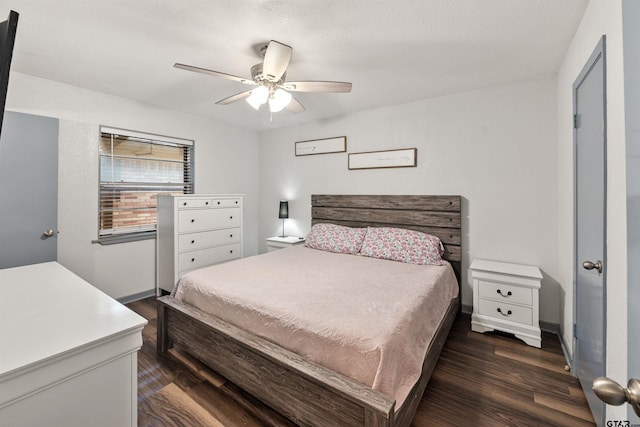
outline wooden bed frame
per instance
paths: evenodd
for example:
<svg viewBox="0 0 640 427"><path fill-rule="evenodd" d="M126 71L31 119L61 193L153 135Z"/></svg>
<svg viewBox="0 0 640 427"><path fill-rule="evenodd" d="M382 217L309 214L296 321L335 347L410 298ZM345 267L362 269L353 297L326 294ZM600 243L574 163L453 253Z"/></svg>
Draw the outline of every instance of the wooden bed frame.
<svg viewBox="0 0 640 427"><path fill-rule="evenodd" d="M379 392L338 373L313 363L290 351L168 296L158 298L158 353L166 353L174 343L244 390L298 424L317 426L335 425L346 426L393 427L410 425L460 306L460 296L452 301L430 345L423 363L422 375L401 407L396 411L395 402ZM450 260L460 284L461 258L461 233L460 196L395 195L381 196L359 195L312 195L312 223L328 222L355 227L376 226L392 226L422 231L438 236L445 246L445 259Z"/></svg>

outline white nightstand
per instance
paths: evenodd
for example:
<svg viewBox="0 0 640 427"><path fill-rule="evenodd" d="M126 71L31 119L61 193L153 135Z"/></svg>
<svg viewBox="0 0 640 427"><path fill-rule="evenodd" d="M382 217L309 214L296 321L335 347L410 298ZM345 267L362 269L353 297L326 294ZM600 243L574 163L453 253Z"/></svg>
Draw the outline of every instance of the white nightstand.
<svg viewBox="0 0 640 427"><path fill-rule="evenodd" d="M484 332L496 330L512 333L529 345L541 348L541 333L539 325L539 290L541 285L542 275L538 267L532 266L475 259L470 267L473 284L473 301L472 330L478 332Z"/></svg>
<svg viewBox="0 0 640 427"><path fill-rule="evenodd" d="M300 244L304 244L305 240L303 237L288 236L286 237L271 237L266 239L267 247L267 252L269 252L293 246Z"/></svg>

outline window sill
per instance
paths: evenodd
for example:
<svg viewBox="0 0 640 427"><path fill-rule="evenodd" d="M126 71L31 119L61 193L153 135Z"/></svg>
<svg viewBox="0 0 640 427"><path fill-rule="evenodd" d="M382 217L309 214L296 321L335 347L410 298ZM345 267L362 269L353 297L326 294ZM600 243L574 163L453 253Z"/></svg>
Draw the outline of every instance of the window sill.
<svg viewBox="0 0 640 427"><path fill-rule="evenodd" d="M129 234L125 234L113 236L106 236L102 237L97 240L93 240L92 243L96 243L102 245L110 245L137 241L155 239L156 237L156 231L148 231L150 232L135 233Z"/></svg>

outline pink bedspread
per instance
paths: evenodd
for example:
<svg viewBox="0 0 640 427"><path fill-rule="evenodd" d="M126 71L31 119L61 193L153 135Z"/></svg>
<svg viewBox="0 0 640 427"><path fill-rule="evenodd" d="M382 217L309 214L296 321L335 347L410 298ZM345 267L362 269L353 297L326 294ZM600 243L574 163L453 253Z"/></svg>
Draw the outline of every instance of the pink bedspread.
<svg viewBox="0 0 640 427"><path fill-rule="evenodd" d="M175 298L276 343L316 363L338 372L381 392L395 401L398 409L419 377L427 348L452 298L457 296L458 286L451 266L421 266L354 255L337 254L298 246L196 270L183 276L174 292Z"/></svg>

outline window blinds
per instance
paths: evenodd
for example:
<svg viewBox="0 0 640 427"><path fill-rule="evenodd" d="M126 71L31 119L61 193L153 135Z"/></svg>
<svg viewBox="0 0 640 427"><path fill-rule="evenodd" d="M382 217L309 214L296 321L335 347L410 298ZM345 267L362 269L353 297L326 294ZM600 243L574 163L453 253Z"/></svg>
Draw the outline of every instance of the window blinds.
<svg viewBox="0 0 640 427"><path fill-rule="evenodd" d="M99 241L103 243L111 238L133 240L155 231L156 227L157 194L169 194L176 195L193 193L193 142L191 141L102 127L101 131L100 148Z"/></svg>

